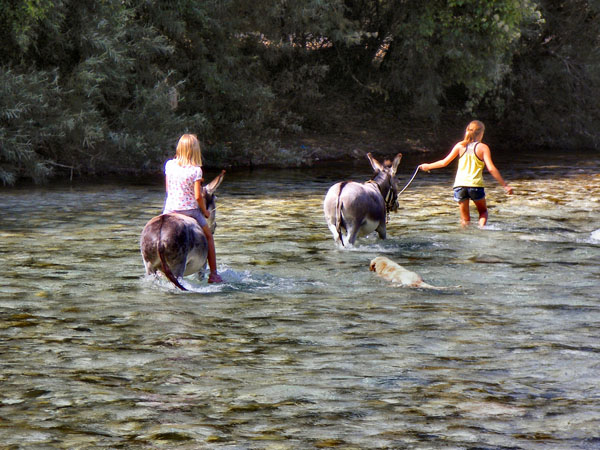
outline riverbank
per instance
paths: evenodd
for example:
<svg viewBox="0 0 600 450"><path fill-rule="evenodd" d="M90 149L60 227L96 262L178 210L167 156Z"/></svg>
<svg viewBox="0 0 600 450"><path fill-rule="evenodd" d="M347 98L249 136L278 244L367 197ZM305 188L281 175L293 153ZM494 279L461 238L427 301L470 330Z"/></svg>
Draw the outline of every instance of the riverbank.
<svg viewBox="0 0 600 450"><path fill-rule="evenodd" d="M276 152L260 165L280 167L291 167L310 166L323 162L362 160L368 151L380 158L391 158L398 153L415 156L438 155L448 152L454 142L461 139L464 127L468 120L452 117L443 119L436 125L423 121L403 119L387 114L346 110L340 111L334 107L320 112L321 121L318 126L305 128L301 132L283 136Z"/></svg>
<svg viewBox="0 0 600 450"><path fill-rule="evenodd" d="M457 114L444 117L435 126L429 122L397 118L390 115L351 110L347 105L325 107L318 116L318 123L307 126L297 133L282 135L279 140L255 144L255 149L244 151L223 147L203 146L204 165L207 172L225 169L229 171L243 171L262 168L288 169L318 166L322 164L359 162L365 160L365 156L369 151L379 159L393 158L397 153L403 153L405 162L410 161L414 163L429 161L445 156L455 142L462 138L465 125L471 120ZM143 167L114 165L109 169L100 167L95 173L81 173L76 168L55 166L51 177L45 181L53 183L74 182L98 182L102 178L110 180L117 178L143 178L162 177L162 163L157 162ZM494 156L513 151L514 145L510 144L502 127L484 119L487 126L485 140L494 151ZM20 179L15 187L31 186L35 181L28 179ZM527 153L536 153L540 150L527 145ZM165 150L164 161L172 156L172 151ZM568 151L564 149L552 149L552 153Z"/></svg>

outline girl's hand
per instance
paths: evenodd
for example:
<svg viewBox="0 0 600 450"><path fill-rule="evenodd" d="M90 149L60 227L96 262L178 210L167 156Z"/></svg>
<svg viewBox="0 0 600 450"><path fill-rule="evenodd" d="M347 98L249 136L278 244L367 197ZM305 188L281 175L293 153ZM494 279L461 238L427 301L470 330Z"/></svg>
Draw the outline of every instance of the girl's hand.
<svg viewBox="0 0 600 450"><path fill-rule="evenodd" d="M430 171L428 169L429 164L424 163L424 164L419 165L419 169L423 171L428 171L426 172Z"/></svg>
<svg viewBox="0 0 600 450"><path fill-rule="evenodd" d="M203 212L203 214L207 219L210 218L210 213L209 211L205 209Z"/></svg>
<svg viewBox="0 0 600 450"><path fill-rule="evenodd" d="M507 185L505 185L504 188L507 194L508 195L512 195L513 193L513 188L511 186Z"/></svg>

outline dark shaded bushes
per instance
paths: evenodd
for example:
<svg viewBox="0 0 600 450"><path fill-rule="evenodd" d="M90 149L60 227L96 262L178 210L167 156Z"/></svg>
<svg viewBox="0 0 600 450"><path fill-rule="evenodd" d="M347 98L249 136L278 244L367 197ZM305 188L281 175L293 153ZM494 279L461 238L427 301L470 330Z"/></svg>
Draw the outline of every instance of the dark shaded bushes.
<svg viewBox="0 0 600 450"><path fill-rule="evenodd" d="M282 2L231 0L149 2L144 0L38 0L34 2L0 0L0 103L0 181L11 185L23 176L40 182L52 174L99 174L115 172L156 172L173 152L176 140L183 132L196 132L203 141L206 165L301 164L306 156L291 149L281 151L281 137L301 136L304 131L328 133L346 121L345 114L356 112L374 117L391 115L407 124L436 125L442 117L457 116L460 122L476 115L503 127L510 139L551 146L597 148L600 142L600 101L599 6L597 0L564 2L445 0L307 0Z"/></svg>

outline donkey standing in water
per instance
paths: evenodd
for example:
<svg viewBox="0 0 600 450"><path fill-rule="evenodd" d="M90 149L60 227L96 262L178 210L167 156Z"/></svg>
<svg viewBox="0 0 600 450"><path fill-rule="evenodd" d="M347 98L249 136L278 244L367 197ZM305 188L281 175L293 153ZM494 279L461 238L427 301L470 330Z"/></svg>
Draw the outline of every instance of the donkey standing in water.
<svg viewBox="0 0 600 450"><path fill-rule="evenodd" d="M207 262L208 246L206 237L197 221L193 218L178 213L169 213L154 217L144 227L140 241L140 247L147 275L156 274L160 271L176 286L182 290L186 290L177 279L197 272L201 277ZM216 199L215 192L223 180L225 172L224 169L212 182L203 188L203 194L207 210L211 213L207 221L212 233L216 228Z"/></svg>
<svg viewBox="0 0 600 450"><path fill-rule="evenodd" d="M367 235L376 230L381 239L386 239L386 225L387 213L398 210L398 187L395 175L402 157L401 152L396 156L391 164L387 163L382 166L369 152L367 156L376 175L368 182L360 183L350 181L340 182L332 186L328 191L325 198L323 207L326 220L336 242L344 246L348 244L353 245L357 237ZM342 229L346 230L346 237L342 237Z"/></svg>

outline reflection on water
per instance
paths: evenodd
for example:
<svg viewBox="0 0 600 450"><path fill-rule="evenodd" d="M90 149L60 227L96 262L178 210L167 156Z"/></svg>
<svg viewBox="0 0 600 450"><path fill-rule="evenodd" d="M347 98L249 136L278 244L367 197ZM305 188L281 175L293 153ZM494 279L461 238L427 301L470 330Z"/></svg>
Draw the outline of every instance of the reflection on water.
<svg viewBox="0 0 600 450"><path fill-rule="evenodd" d="M600 398L598 392L600 365L600 179L597 158L549 157L539 166L517 161L497 164L518 194L509 198L489 179L490 222L485 230L459 228L457 209L451 198L452 170L419 175L401 198L401 211L391 217L386 242L369 237L350 250L336 249L322 214L322 200L329 185L341 179L367 180L369 164L335 168L228 174L219 191L216 239L219 266L227 283L214 287L191 277L185 281L194 291L181 293L164 281L145 278L137 242L144 223L159 211L163 201L162 180L154 182L4 190L0 199L0 251L4 265L0 294L1 406L0 435L3 446L42 448L225 448L229 449L354 448L459 448L588 449L600 447ZM432 285L462 287L443 291L396 288L367 270L370 259L382 254L421 274ZM418 162L405 158L398 177L407 181Z"/></svg>

